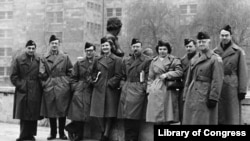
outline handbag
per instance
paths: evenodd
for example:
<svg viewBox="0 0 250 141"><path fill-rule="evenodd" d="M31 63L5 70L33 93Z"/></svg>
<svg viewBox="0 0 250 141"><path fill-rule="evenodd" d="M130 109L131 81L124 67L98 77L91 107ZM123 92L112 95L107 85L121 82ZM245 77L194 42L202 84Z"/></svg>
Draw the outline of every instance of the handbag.
<svg viewBox="0 0 250 141"><path fill-rule="evenodd" d="M182 77L178 77L178 78L171 79L167 79L165 80L166 82L167 89L170 90L183 89L184 87L184 83ZM173 61L172 59L170 66L171 68L171 66L173 62ZM173 70L175 69L172 69L174 68L170 69L167 71Z"/></svg>
<svg viewBox="0 0 250 141"><path fill-rule="evenodd" d="M166 80L167 89L175 90L176 89L182 89L184 87L183 80L180 78L178 78L174 80Z"/></svg>

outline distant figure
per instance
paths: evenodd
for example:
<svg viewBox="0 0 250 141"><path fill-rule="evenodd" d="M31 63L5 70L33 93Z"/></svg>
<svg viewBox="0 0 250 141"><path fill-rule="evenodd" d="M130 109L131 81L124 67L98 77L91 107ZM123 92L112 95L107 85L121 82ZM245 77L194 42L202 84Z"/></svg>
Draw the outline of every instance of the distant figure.
<svg viewBox="0 0 250 141"><path fill-rule="evenodd" d="M147 56L152 57L153 57L154 53L152 49L151 48L147 48L145 49L144 49L142 53Z"/></svg>
<svg viewBox="0 0 250 141"><path fill-rule="evenodd" d="M37 120L41 119L40 116L40 111L42 96L42 87L38 78L39 74L39 69L40 57L35 53L36 49L36 45L34 41L30 40L26 43L25 52L18 56L13 60L12 69L12 73L11 71L10 78L12 83L16 88L14 98L14 110L13 114L14 119L20 119L20 133L19 138L15 140L17 141L30 140L35 141L34 135L35 137L37 133Z"/></svg>
<svg viewBox="0 0 250 141"><path fill-rule="evenodd" d="M107 35L105 36L107 39L111 39L112 40L114 45L111 50L113 54L117 55L115 56L123 57L124 55L124 51L122 50L118 41L118 37L117 37L119 34L121 30L122 26L121 20L116 17L108 19L107 24Z"/></svg>
<svg viewBox="0 0 250 141"><path fill-rule="evenodd" d="M232 33L231 28L228 24L220 30L220 43L214 50L214 52L221 56L223 60L224 70L224 78L222 91L219 103L219 124L222 124L237 125L241 124L241 100L245 99L245 96L247 92L248 80L248 76L246 60L245 54L244 50L235 44L232 40Z"/></svg>
<svg viewBox="0 0 250 141"><path fill-rule="evenodd" d="M49 118L50 124L50 136L46 140L52 140L56 138L57 132L57 118L59 121L59 137L63 140L68 140L64 132L66 117L68 109L71 96L70 83L70 79L72 68L73 67L68 55L64 53L59 50L60 45L60 41L55 35L51 35L49 42L50 50L41 60L40 67L40 72L43 88L43 95L41 113L42 116Z"/></svg>

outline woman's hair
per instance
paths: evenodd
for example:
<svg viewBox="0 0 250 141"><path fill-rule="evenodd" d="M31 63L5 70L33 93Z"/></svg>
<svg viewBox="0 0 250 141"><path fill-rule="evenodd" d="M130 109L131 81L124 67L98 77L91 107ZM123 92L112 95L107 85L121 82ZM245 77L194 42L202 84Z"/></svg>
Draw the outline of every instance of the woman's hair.
<svg viewBox="0 0 250 141"><path fill-rule="evenodd" d="M172 50L172 49L169 43L167 42L165 42L161 40L160 41L159 39L158 44L156 47L156 51L158 55L160 53L158 51L160 46L164 46L167 47L168 53L169 54L171 54Z"/></svg>

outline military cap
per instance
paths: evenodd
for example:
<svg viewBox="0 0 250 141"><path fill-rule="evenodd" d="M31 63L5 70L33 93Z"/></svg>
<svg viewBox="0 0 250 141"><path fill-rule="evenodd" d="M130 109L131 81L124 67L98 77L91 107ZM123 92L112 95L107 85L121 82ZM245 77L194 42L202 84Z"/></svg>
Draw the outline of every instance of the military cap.
<svg viewBox="0 0 250 141"><path fill-rule="evenodd" d="M186 38L185 40L184 38L184 44L185 46L192 42L195 44L196 44L195 40Z"/></svg>
<svg viewBox="0 0 250 141"><path fill-rule="evenodd" d="M36 48L36 45L34 41L33 40L29 40L28 42L27 40L26 47L29 46L33 46L33 44Z"/></svg>
<svg viewBox="0 0 250 141"><path fill-rule="evenodd" d="M197 35L197 39L200 40L206 39L210 39L210 36L205 32L199 32Z"/></svg>
<svg viewBox="0 0 250 141"><path fill-rule="evenodd" d="M55 35L51 35L49 42L56 41L54 40L59 40Z"/></svg>
<svg viewBox="0 0 250 141"><path fill-rule="evenodd" d="M229 34L232 34L231 26L229 25L224 26L221 30L225 30L231 33Z"/></svg>
<svg viewBox="0 0 250 141"><path fill-rule="evenodd" d="M85 45L85 49L90 48L88 47L94 46L92 43L86 42Z"/></svg>
<svg viewBox="0 0 250 141"><path fill-rule="evenodd" d="M142 43L138 40L139 39L133 38L131 42L131 45L138 43Z"/></svg>

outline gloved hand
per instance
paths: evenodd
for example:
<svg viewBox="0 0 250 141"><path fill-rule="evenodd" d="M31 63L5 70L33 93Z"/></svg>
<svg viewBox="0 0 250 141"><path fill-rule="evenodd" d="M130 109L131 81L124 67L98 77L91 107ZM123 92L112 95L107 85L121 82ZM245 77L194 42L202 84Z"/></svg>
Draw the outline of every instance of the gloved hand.
<svg viewBox="0 0 250 141"><path fill-rule="evenodd" d="M243 93L239 93L238 95L238 99L241 100L245 99L245 95L247 94Z"/></svg>
<svg viewBox="0 0 250 141"><path fill-rule="evenodd" d="M207 103L207 107L211 109L212 108L216 107L217 101L216 100L208 99Z"/></svg>

